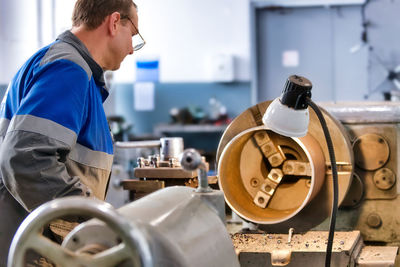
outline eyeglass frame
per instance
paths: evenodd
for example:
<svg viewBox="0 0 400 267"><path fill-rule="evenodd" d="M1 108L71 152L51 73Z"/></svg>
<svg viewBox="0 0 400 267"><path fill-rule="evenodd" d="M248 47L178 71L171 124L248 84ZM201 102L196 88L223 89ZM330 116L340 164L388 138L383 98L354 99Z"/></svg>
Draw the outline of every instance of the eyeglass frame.
<svg viewBox="0 0 400 267"><path fill-rule="evenodd" d="M138 29L133 22L129 16L125 15L121 15L121 19L128 19L130 21L134 28L137 32L137 33L142 40L143 42L138 44L133 47L133 50L136 51L140 50L146 43L146 42L140 33Z"/></svg>

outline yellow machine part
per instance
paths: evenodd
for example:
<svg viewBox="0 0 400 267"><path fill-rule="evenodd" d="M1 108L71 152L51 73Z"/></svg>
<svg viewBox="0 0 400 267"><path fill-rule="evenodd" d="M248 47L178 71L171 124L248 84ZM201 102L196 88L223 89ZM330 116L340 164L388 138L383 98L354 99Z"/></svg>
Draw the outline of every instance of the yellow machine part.
<svg viewBox="0 0 400 267"><path fill-rule="evenodd" d="M247 221L259 224L259 228L276 232L285 231L290 227L295 227L297 231L306 231L317 225L329 216L331 210L332 196L332 178L329 155L324 135L316 114L310 108L310 123L307 135L302 138L295 138L285 137L266 130L261 121L262 116L271 102L266 101L249 108L238 116L227 128L222 137L217 150L218 176L220 188L224 191L225 198L230 208ZM339 193L339 205L343 200L352 182L354 161L352 148L345 129L338 121L322 109L323 114L329 129L335 150L336 160L338 167Z"/></svg>

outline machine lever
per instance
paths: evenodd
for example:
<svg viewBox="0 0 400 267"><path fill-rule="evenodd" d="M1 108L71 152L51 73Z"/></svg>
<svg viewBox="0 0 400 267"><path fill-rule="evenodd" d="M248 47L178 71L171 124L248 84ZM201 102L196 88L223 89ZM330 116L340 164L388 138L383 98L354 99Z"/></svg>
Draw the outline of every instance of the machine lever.
<svg viewBox="0 0 400 267"><path fill-rule="evenodd" d="M194 149L187 149L181 154L180 159L180 161L181 165L185 170L190 171L198 170L198 187L196 191L199 192L210 192L212 191L210 187L208 185L207 168L200 154Z"/></svg>

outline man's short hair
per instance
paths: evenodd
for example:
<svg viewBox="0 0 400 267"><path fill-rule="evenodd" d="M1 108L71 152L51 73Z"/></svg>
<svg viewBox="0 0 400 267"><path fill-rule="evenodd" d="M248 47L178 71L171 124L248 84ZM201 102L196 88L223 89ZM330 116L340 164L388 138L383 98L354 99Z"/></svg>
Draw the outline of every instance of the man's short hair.
<svg viewBox="0 0 400 267"><path fill-rule="evenodd" d="M74 27L79 26L83 24L89 29L95 29L100 26L107 16L115 12L119 12L123 16L129 16L129 11L133 5L137 9L137 5L131 0L77 0L74 7L72 18L72 23Z"/></svg>

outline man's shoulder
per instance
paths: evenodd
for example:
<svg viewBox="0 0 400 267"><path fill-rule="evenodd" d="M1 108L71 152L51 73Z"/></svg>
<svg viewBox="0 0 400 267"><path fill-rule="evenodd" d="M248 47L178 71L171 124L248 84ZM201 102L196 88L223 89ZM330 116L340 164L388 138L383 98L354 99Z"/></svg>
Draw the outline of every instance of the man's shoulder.
<svg viewBox="0 0 400 267"><path fill-rule="evenodd" d="M88 64L85 60L73 46L67 43L58 41L51 45L41 60L40 65L41 66L47 65L59 60L66 60L71 62L79 66L85 71L87 75L89 80L90 80L92 76L92 72Z"/></svg>

